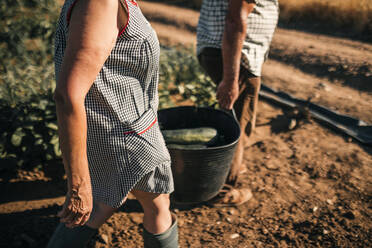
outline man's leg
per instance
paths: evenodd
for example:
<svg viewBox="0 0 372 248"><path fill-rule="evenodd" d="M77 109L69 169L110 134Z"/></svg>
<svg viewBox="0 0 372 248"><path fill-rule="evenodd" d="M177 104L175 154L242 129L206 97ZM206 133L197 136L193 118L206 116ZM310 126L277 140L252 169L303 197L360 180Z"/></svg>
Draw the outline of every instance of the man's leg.
<svg viewBox="0 0 372 248"><path fill-rule="evenodd" d="M260 77L255 76L249 72L245 68L241 68L240 73L239 84L239 89L240 93L238 98L234 105L234 109L240 125L241 129L241 136L240 140L237 145L236 150L232 162L231 167L226 183L230 185L235 186L238 180L240 173L244 168L243 158L244 156L245 139L250 137L255 127L256 118L257 112L258 98L260 87L261 81Z"/></svg>
<svg viewBox="0 0 372 248"><path fill-rule="evenodd" d="M257 110L258 94L260 87L261 78L255 76L242 67L240 71L239 84L239 96L234 105L234 109L241 128L241 138L237 145L235 153L232 162L230 171L225 184L232 186L233 190L238 180L239 175L244 168L243 162L244 148L244 136L250 136L255 126L256 114ZM210 48L205 48L198 57L200 64L211 78L217 85L221 82L222 78L223 69L222 54L220 49ZM249 189L242 189L239 191L235 191L227 197L232 199L239 198L249 199L251 196Z"/></svg>

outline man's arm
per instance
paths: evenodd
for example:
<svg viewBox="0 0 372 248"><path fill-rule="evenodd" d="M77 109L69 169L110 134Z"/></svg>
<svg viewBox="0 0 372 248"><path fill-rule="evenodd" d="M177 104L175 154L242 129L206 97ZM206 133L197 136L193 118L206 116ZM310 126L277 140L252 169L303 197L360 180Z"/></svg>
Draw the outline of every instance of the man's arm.
<svg viewBox="0 0 372 248"><path fill-rule="evenodd" d="M252 11L255 5L254 0L249 1L243 0L230 0L228 11L226 18L222 44L223 66L223 78L217 89L217 98L221 108L228 109L232 109L234 103L238 97L239 93L239 86L238 82L239 78L241 54L244 40L246 36L246 21L248 16Z"/></svg>
<svg viewBox="0 0 372 248"><path fill-rule="evenodd" d="M69 29L69 34L65 53L54 96L56 103L58 121L60 145L68 183L68 191L65 203L62 210L59 214L61 218L61 222L65 222L67 226L71 227L85 224L89 217L92 209L92 197L90 177L88 166L86 146L87 131L86 114L84 104L85 97L96 77L110 53L115 43L119 30L117 15L118 11L118 0L79 0L73 9Z"/></svg>

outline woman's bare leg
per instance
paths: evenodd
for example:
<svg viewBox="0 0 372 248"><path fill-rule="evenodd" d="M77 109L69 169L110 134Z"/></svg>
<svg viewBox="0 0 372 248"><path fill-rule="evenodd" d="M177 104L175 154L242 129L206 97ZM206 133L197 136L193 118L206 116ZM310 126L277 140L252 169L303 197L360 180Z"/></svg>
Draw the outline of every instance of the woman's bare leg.
<svg viewBox="0 0 372 248"><path fill-rule="evenodd" d="M81 226L77 226L72 228L66 227L64 223L60 223L57 227L47 246L49 248L62 248L66 247L73 248L77 248L84 247L87 242L97 233L97 229L114 213L115 209L105 204L96 201L93 205L93 210L90 217L88 221L85 225Z"/></svg>
<svg viewBox="0 0 372 248"><path fill-rule="evenodd" d="M164 194L150 193L142 191L136 190L131 191L143 207L144 213L143 224L145 229L149 232L155 234L163 233L170 227L172 223L172 219L170 211L170 205L169 194Z"/></svg>
<svg viewBox="0 0 372 248"><path fill-rule="evenodd" d="M116 208L112 208L112 207L105 204L101 202L95 202L93 206L93 210L89 219L86 225L91 228L98 229L102 224L106 222L106 220L112 216L112 215L116 210Z"/></svg>
<svg viewBox="0 0 372 248"><path fill-rule="evenodd" d="M138 200L142 206L144 210L143 226L144 226L143 236L144 242L144 248L178 248L178 234L177 219L175 215L172 215L169 209L170 205L169 194L162 194L150 193L137 190L133 190L132 192Z"/></svg>

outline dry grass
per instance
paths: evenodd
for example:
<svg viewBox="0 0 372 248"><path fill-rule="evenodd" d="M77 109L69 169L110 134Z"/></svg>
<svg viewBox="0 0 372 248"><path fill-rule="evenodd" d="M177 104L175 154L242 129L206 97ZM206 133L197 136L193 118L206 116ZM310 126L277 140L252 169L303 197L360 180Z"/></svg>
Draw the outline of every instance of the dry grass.
<svg viewBox="0 0 372 248"><path fill-rule="evenodd" d="M352 29L357 33L363 34L370 34L372 31L372 0L295 0L279 0L280 4L280 17L283 22L309 22L324 23L325 26L341 29L343 28Z"/></svg>
<svg viewBox="0 0 372 248"><path fill-rule="evenodd" d="M296 22L300 22L308 24L314 24L318 26L322 26L329 28L335 28L338 30L342 29L353 30L353 33L358 34L365 34L370 37L372 32L372 0L279 0L280 8L280 20L283 22L293 24ZM200 7L202 0L193 0L189 3L196 7Z"/></svg>

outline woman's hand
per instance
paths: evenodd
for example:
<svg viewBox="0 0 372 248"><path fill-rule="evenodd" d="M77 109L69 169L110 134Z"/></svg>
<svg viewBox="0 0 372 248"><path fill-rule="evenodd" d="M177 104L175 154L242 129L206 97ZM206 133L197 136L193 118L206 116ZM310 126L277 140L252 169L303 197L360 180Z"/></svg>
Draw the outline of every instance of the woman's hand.
<svg viewBox="0 0 372 248"><path fill-rule="evenodd" d="M218 101L221 108L229 110L233 108L233 106L239 95L239 88L238 83L232 83L225 80L223 80L218 86L216 96Z"/></svg>
<svg viewBox="0 0 372 248"><path fill-rule="evenodd" d="M92 192L90 182L84 185L80 185L76 187L72 187L72 189L68 191L65 202L62 209L58 214L61 222L65 223L66 226L71 228L84 225L88 220L92 211L93 203L92 196Z"/></svg>

